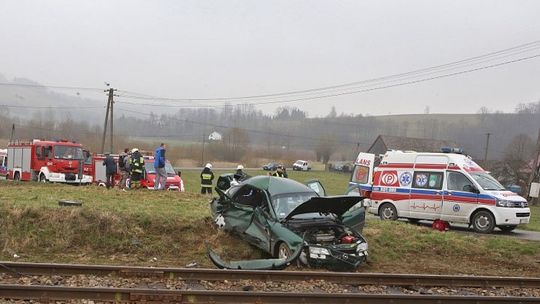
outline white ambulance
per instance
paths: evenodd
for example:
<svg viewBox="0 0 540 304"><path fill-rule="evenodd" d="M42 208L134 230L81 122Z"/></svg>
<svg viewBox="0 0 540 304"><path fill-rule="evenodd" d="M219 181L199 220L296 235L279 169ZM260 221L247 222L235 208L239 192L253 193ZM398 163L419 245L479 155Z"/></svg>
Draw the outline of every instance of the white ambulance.
<svg viewBox="0 0 540 304"><path fill-rule="evenodd" d="M469 224L476 231L482 233L491 233L496 226L503 231L512 231L517 225L529 223L530 211L526 199L506 189L495 179L474 162L470 157L457 153L429 153L390 151L381 157L379 164L375 165L376 158L374 154L360 153L356 159L348 190L348 195L359 195L367 197L368 211L384 220L394 220L405 217L411 221L440 219L444 221ZM442 149L446 152L456 152L456 149Z"/></svg>

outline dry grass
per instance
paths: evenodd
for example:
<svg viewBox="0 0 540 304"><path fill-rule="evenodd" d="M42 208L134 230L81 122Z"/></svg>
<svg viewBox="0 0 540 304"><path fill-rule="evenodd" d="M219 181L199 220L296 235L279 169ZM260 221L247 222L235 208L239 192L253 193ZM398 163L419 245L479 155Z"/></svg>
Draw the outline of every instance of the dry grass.
<svg viewBox="0 0 540 304"><path fill-rule="evenodd" d="M213 267L206 256L205 241L225 258L233 260L260 258L266 255L235 237L214 228L209 215L208 198L192 193L136 191L126 193L115 190L108 191L102 188L30 183L17 184L0 180L0 260L13 260L13 253L22 256L17 261L60 262L176 266L183 266L194 261L203 267ZM370 262L359 271L382 272L451 273L497 275L540 275L540 242L530 242L501 237L466 235L450 232L443 233L426 228L399 222L368 221L364 233L370 245ZM70 199L83 202L83 207L62 207L56 202L60 199Z"/></svg>

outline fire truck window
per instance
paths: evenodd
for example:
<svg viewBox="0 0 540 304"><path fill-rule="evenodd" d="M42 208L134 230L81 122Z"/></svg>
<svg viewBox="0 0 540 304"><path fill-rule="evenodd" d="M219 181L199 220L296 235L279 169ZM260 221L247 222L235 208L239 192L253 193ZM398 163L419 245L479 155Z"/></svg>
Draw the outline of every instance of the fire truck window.
<svg viewBox="0 0 540 304"><path fill-rule="evenodd" d="M413 178L413 188L430 189L440 190L442 187L443 176L442 172L415 172Z"/></svg>
<svg viewBox="0 0 540 304"><path fill-rule="evenodd" d="M459 191L467 191L463 188L468 185L473 186L473 183L463 174L459 172L455 172L449 171L447 175L447 186L448 190Z"/></svg>
<svg viewBox="0 0 540 304"><path fill-rule="evenodd" d="M36 156L38 159L42 159L43 157L43 147L39 146L36 146L35 153L36 151Z"/></svg>
<svg viewBox="0 0 540 304"><path fill-rule="evenodd" d="M52 146L47 146L49 147L45 147L44 150L44 157L50 158L50 157L52 150Z"/></svg>

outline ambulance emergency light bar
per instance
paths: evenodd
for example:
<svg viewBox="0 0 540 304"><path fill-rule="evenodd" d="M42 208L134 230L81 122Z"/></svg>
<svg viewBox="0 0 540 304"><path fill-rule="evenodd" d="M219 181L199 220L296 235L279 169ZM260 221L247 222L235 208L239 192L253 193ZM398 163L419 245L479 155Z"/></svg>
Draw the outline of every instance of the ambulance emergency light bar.
<svg viewBox="0 0 540 304"><path fill-rule="evenodd" d="M464 152L462 148L448 147L442 147L441 150L442 153L449 153L464 154Z"/></svg>

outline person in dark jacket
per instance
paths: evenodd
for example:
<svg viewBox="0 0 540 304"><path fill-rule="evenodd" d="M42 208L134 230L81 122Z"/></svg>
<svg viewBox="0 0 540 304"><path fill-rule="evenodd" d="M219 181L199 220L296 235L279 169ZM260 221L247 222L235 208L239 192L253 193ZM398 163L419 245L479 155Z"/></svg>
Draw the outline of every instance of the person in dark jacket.
<svg viewBox="0 0 540 304"><path fill-rule="evenodd" d="M166 148L164 143L161 143L159 147L156 148L154 155L154 163L155 175L154 190L164 190L166 185L167 177L167 173L165 168L166 160L165 156Z"/></svg>
<svg viewBox="0 0 540 304"><path fill-rule="evenodd" d="M133 188L135 189L140 188L140 182L143 176L144 164L144 159L143 157L137 148L133 148L135 149L132 149L132 154L130 158L131 181L132 187Z"/></svg>
<svg viewBox="0 0 540 304"><path fill-rule="evenodd" d="M102 165L106 167L106 188L108 189L112 187L114 188L114 184L115 176L117 171L117 167L116 163L114 159L110 154L111 153L106 153L105 156L106 156L104 161Z"/></svg>
<svg viewBox="0 0 540 304"><path fill-rule="evenodd" d="M200 176L201 178L201 194L212 194L212 187L214 176L214 175L211 169L212 169L212 165L209 163L207 163Z"/></svg>

